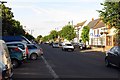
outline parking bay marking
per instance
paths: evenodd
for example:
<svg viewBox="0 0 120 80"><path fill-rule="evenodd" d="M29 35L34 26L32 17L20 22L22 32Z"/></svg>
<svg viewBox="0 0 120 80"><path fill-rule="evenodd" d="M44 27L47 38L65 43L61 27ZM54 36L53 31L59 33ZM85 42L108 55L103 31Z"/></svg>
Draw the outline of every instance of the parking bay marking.
<svg viewBox="0 0 120 80"><path fill-rule="evenodd" d="M60 78L59 77L52 68L47 61L42 55L41 57L45 63L47 68L48 68L51 75L56 79Z"/></svg>

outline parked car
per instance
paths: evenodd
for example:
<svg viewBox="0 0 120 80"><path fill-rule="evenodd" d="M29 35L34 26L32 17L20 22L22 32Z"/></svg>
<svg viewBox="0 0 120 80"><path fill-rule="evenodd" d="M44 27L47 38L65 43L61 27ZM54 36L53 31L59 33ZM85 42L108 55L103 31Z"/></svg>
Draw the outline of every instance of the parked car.
<svg viewBox="0 0 120 80"><path fill-rule="evenodd" d="M81 42L81 43L78 44L80 49L85 49L86 47L86 45L85 44Z"/></svg>
<svg viewBox="0 0 120 80"><path fill-rule="evenodd" d="M108 67L112 65L113 66L115 66L120 67L120 46L115 46L113 47L109 50L106 52L105 63L106 66Z"/></svg>
<svg viewBox="0 0 120 80"><path fill-rule="evenodd" d="M4 78L11 78L13 74L13 66L12 66L10 57L8 49L4 41L2 40L0 40L0 55L2 62L5 66L7 68L6 71L7 76Z"/></svg>
<svg viewBox="0 0 120 80"><path fill-rule="evenodd" d="M53 43L52 46L54 48L59 48L59 43Z"/></svg>
<svg viewBox="0 0 120 80"><path fill-rule="evenodd" d="M65 50L70 51L74 51L74 46L70 43L63 43L62 46L62 50L64 50L67 51Z"/></svg>
<svg viewBox="0 0 120 80"><path fill-rule="evenodd" d="M27 45L29 52L28 58L34 60L35 60L41 55L43 55L43 51L42 48L41 48L37 45L31 44L27 44Z"/></svg>
<svg viewBox="0 0 120 80"><path fill-rule="evenodd" d="M0 80L5 80L9 79L8 75L9 73L8 72L8 68L1 60L0 63Z"/></svg>
<svg viewBox="0 0 120 80"><path fill-rule="evenodd" d="M26 58L26 56L23 50L17 46L8 46L8 48L11 60L13 67L14 68L16 68L21 65Z"/></svg>
<svg viewBox="0 0 120 80"><path fill-rule="evenodd" d="M24 57L25 55L27 59L29 53L28 49L27 44L23 42L16 41L14 42L6 42L7 46L16 46L20 47L23 51L24 52L23 55L24 53Z"/></svg>

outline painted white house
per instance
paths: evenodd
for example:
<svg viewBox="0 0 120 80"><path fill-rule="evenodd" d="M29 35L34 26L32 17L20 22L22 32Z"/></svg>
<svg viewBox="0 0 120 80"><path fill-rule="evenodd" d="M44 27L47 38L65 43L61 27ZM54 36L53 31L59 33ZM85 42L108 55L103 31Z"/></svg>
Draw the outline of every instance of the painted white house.
<svg viewBox="0 0 120 80"><path fill-rule="evenodd" d="M106 31L106 28L104 23L99 19L94 19L96 20L92 19L93 20L89 22L87 26L91 27L90 28L89 36L90 34L89 38L90 40L89 41L89 45L96 46L106 46L106 40L105 42L106 38L105 40L105 34L101 34L101 33Z"/></svg>

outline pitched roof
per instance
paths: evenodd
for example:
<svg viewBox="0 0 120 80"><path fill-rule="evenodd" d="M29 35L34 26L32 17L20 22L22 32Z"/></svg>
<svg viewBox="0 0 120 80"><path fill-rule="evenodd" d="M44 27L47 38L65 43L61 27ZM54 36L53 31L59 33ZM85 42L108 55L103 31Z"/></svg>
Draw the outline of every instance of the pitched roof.
<svg viewBox="0 0 120 80"><path fill-rule="evenodd" d="M98 28L105 27L105 26L104 22L100 21L94 28L94 29Z"/></svg>
<svg viewBox="0 0 120 80"><path fill-rule="evenodd" d="M89 22L87 26L91 27L89 28L94 28L100 20L101 19L95 19L97 20L93 20Z"/></svg>
<svg viewBox="0 0 120 80"><path fill-rule="evenodd" d="M81 22L74 26L76 27L83 26L87 20L86 20L82 22Z"/></svg>

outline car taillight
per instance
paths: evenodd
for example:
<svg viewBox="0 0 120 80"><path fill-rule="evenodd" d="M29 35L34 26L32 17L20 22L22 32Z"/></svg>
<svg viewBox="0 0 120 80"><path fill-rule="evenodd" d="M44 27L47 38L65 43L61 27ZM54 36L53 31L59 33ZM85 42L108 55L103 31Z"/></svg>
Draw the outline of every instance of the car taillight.
<svg viewBox="0 0 120 80"><path fill-rule="evenodd" d="M15 49L14 47L14 51L20 51L17 46Z"/></svg>
<svg viewBox="0 0 120 80"><path fill-rule="evenodd" d="M27 46L26 49L26 53L28 56L29 52Z"/></svg>

